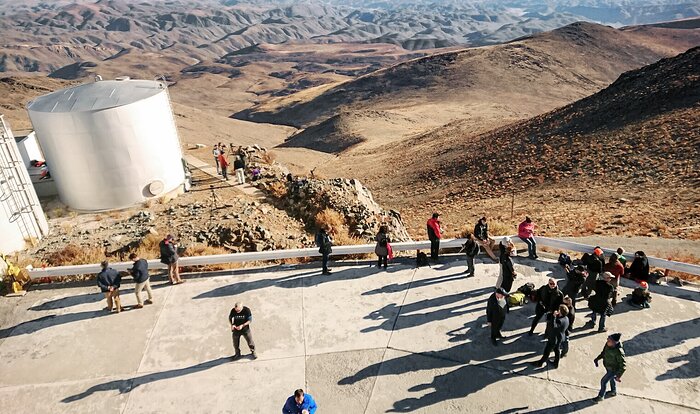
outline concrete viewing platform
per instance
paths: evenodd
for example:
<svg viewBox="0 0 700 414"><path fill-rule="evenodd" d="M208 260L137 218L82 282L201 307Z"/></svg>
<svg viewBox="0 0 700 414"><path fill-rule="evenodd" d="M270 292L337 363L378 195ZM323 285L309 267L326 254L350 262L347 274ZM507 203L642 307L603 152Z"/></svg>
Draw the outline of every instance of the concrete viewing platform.
<svg viewBox="0 0 700 414"><path fill-rule="evenodd" d="M318 414L411 412L422 413L696 413L700 404L700 296L697 291L652 286L652 309L638 310L620 302L607 324L610 332L621 332L628 365L615 397L593 404L605 368L595 368L593 360L600 352L608 335L584 328L588 311L585 301L579 301L570 352L557 369L530 367L529 362L538 360L544 347L544 319L533 337L527 335L535 304L511 309L502 332L507 337L501 346L491 346L484 310L498 273L498 264L478 264L476 278L463 278L464 262L455 257L446 257L441 265L416 269L411 260L392 264L387 272L356 262L335 263L333 275L321 276L316 264L226 271L190 279L184 285L170 286L159 276L152 278L156 304L118 314L107 314L103 297L96 287L69 287L32 290L24 298L0 298L10 313L0 317L0 399L3 413L279 413L286 398L297 388L304 388L319 404ZM230 361L233 352L227 316L235 301L243 302L253 311L252 331L260 358ZM516 288L529 281L539 287L552 275L563 283L564 275L557 263L516 258ZM135 305L131 279L126 277L121 294L123 306ZM632 292L629 287L621 288L622 297ZM244 356L249 350L242 340Z"/></svg>

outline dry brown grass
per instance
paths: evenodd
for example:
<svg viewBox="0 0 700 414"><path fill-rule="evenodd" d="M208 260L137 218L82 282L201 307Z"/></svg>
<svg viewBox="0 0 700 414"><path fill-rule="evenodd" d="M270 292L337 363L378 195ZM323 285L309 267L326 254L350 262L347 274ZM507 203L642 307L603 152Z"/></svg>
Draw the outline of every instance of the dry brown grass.
<svg viewBox="0 0 700 414"><path fill-rule="evenodd" d="M266 151L265 153L264 151L260 157L263 162L269 165L273 164L276 159L277 158L275 154L270 152L271 151Z"/></svg>
<svg viewBox="0 0 700 414"><path fill-rule="evenodd" d="M267 188L267 190L271 196L278 199L282 199L288 196L288 189L285 183L281 181L273 181Z"/></svg>
<svg viewBox="0 0 700 414"><path fill-rule="evenodd" d="M334 233L340 234L347 233L347 223L345 218L342 214L337 211L330 209L324 209L318 213L315 217L315 223L318 228L330 227L334 229Z"/></svg>
<svg viewBox="0 0 700 414"><path fill-rule="evenodd" d="M216 255L230 254L231 252L222 247L213 247L206 244L199 243L197 244L189 245L183 255L184 257L190 257ZM200 266L190 266L182 267L182 272L208 272L226 270L242 268L246 264L238 262L218 264Z"/></svg>
<svg viewBox="0 0 700 414"><path fill-rule="evenodd" d="M99 263L105 259L105 254L103 249L98 247L83 247L73 244L68 244L68 245L52 253L45 257L46 263L51 266L60 266L75 265Z"/></svg>
<svg viewBox="0 0 700 414"><path fill-rule="evenodd" d="M585 221L584 220L583 227L584 231L590 234L594 233L594 232L598 226L598 221L594 218L590 218Z"/></svg>

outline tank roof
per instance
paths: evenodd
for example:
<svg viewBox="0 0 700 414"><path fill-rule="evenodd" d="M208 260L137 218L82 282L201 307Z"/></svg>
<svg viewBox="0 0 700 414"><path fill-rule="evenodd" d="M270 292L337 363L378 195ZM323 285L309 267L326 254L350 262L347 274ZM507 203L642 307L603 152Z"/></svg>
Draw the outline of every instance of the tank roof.
<svg viewBox="0 0 700 414"><path fill-rule="evenodd" d="M164 90L163 82L150 80L100 80L92 83L88 83L61 90L39 97L28 104L28 110L36 112L60 113L77 112L86 112L107 109L127 105L156 95Z"/></svg>

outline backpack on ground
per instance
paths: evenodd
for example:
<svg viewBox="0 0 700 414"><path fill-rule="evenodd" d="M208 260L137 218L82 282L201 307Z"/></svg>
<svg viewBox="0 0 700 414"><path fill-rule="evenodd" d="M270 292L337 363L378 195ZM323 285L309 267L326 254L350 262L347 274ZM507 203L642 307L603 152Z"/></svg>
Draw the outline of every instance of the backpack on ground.
<svg viewBox="0 0 700 414"><path fill-rule="evenodd" d="M565 253L560 253L559 257L558 258L558 262L561 266L565 266L567 265L571 266L573 263L569 255Z"/></svg>
<svg viewBox="0 0 700 414"><path fill-rule="evenodd" d="M424 253L422 252L418 252L416 258L416 263L417 267L420 267L429 266L428 256Z"/></svg>
<svg viewBox="0 0 700 414"><path fill-rule="evenodd" d="M527 296L523 293L518 291L518 292L511 293L508 297L508 302L509 306L522 306L525 304Z"/></svg>
<svg viewBox="0 0 700 414"><path fill-rule="evenodd" d="M517 289L517 293L518 292L522 293L528 297L530 297L535 291L535 287L534 283L528 282Z"/></svg>

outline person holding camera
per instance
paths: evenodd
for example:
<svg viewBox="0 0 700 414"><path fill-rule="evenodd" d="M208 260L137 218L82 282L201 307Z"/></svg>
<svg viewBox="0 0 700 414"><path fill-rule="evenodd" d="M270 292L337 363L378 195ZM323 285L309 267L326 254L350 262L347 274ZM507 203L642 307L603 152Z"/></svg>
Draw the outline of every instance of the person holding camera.
<svg viewBox="0 0 700 414"><path fill-rule="evenodd" d="M160 252L160 261L168 266L168 276L170 283L174 285L184 283L180 276L178 263L179 259L178 252L178 247L176 241L172 235L168 234L159 244Z"/></svg>

